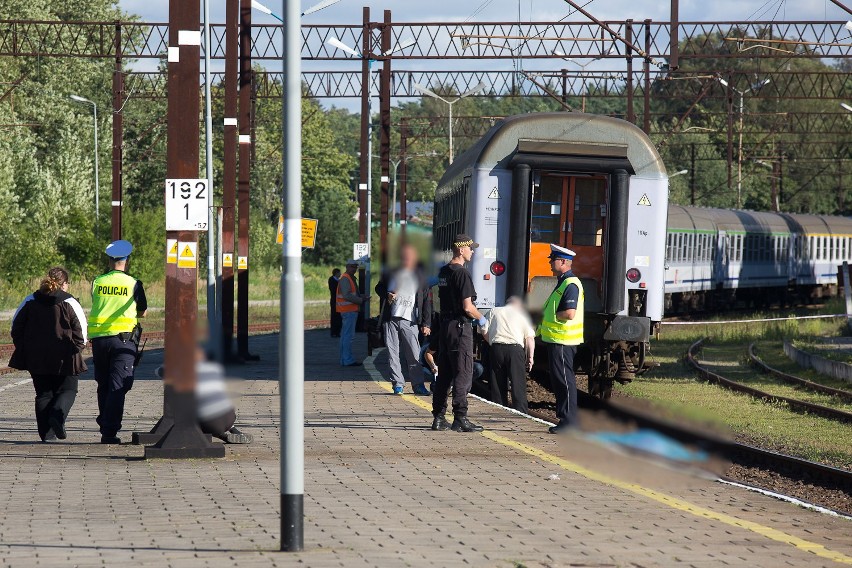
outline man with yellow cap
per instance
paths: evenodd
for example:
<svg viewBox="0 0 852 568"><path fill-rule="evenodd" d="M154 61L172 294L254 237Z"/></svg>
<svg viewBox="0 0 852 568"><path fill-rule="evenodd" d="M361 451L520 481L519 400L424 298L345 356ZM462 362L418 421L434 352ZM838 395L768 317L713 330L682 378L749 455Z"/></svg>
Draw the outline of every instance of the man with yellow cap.
<svg viewBox="0 0 852 568"><path fill-rule="evenodd" d="M92 343L95 380L98 384L97 393L99 413L97 420L103 444L120 444L121 440L116 436L121 428L126 393L132 388L134 368L141 329L138 324L138 318L144 317L147 309L147 301L142 283L126 273L127 261L134 247L127 240L119 240L108 244L105 252L110 258L111 270L95 279L92 285L92 307L88 321L88 330Z"/></svg>
<svg viewBox="0 0 852 568"><path fill-rule="evenodd" d="M584 294L581 281L571 271L573 258L577 254L569 249L551 244L550 262L553 275L557 278L557 285L544 304L542 320L537 331L545 345L548 353L550 377L556 400L557 425L550 428L550 433L557 434L578 426L578 414L576 382L574 370L574 362L577 346L583 343Z"/></svg>

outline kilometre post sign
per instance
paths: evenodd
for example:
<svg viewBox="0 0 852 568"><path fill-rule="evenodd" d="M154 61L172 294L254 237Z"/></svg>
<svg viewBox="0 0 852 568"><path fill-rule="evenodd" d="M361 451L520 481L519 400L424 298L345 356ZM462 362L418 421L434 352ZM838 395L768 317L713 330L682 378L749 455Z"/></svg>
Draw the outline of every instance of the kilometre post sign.
<svg viewBox="0 0 852 568"><path fill-rule="evenodd" d="M206 179L167 179L165 185L166 231L208 231L207 197L208 187Z"/></svg>

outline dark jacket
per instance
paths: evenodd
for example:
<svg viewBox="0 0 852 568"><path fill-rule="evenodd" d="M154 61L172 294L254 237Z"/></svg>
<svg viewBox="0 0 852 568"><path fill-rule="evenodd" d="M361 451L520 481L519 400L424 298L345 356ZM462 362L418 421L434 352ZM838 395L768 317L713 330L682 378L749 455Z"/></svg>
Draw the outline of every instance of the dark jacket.
<svg viewBox="0 0 852 568"><path fill-rule="evenodd" d="M433 296L427 280L422 270L418 268L415 271L417 275L419 283L415 298L415 307L417 308L418 318L417 325L420 327L431 327L432 323L433 305ZM374 289L378 296L382 307L382 321L387 321L390 316L390 305L387 300L388 286L393 278L394 274L385 272L382 276Z"/></svg>
<svg viewBox="0 0 852 568"><path fill-rule="evenodd" d="M9 362L9 367L29 371L33 374L75 376L88 370L81 353L86 344L85 317L81 320L82 309L76 299L66 292L59 290L50 294L43 294L37 290L23 305L13 320L11 332L15 350Z"/></svg>

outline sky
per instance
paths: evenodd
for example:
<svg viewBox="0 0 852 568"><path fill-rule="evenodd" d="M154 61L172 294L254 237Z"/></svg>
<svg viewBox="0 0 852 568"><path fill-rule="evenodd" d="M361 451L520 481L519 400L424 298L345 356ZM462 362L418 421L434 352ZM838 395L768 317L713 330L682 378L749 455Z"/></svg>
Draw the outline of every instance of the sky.
<svg viewBox="0 0 852 568"><path fill-rule="evenodd" d="M304 23L349 25L362 23L362 6L370 6L372 21L381 21L384 9L391 9L393 22L525 21L546 22L561 20L573 10L564 0L388 0L381 1L340 0L337 4L304 17ZM828 0L680 0L680 18L681 22L720 21L793 21L813 20L846 21L852 16ZM599 20L622 21L627 19L669 21L670 0L579 0L579 4ZM126 12L138 15L142 21L155 23L168 21L168 0L119 0L118 5ZM346 62L304 62L303 70L320 69L325 70L349 68L360 69L360 64L356 62L354 67ZM442 69L441 61L409 61L404 64L404 70ZM223 24L225 0L210 0L211 22ZM359 113L358 99L334 99L323 102L324 106L337 106ZM564 61L555 60L536 60L532 67L541 70L565 67ZM481 61L454 61L447 69L479 69ZM252 16L254 24L278 24L273 17L254 10ZM155 60L143 60L130 65L136 70L149 71L157 69ZM589 70L614 71L610 60L590 64ZM274 12L281 13L283 0L259 0ZM491 61L487 64L492 68L511 68L511 61ZM575 12L566 19L571 22L588 22L584 15ZM302 0L301 5L304 10L320 0ZM223 62L213 61L212 70L221 71ZM265 66L270 70L280 70L280 65L267 62Z"/></svg>
<svg viewBox="0 0 852 568"><path fill-rule="evenodd" d="M391 9L394 22L450 21L463 21L469 18L480 21L517 21L519 9L522 21L554 21L567 15L571 7L563 0L387 0L380 2L357 0L341 0L338 4L306 17L306 22L319 24L328 23L342 24L362 22L362 6L369 6L375 20L381 19L383 10ZM848 20L851 16L828 0L680 0L680 17L681 21L744 20ZM584 8L600 20L623 20L629 18L640 20L648 18L659 21L668 21L670 2L663 0L593 0ZM139 15L143 21L166 22L168 18L168 0L119 0L118 4L125 11ZM211 22L221 22L225 0L210 0ZM281 13L282 0L263 0L262 2L275 12ZM256 12L252 19L259 23L277 23L272 17ZM315 4L318 0L302 0L303 9ZM570 20L583 21L583 15L577 14Z"/></svg>

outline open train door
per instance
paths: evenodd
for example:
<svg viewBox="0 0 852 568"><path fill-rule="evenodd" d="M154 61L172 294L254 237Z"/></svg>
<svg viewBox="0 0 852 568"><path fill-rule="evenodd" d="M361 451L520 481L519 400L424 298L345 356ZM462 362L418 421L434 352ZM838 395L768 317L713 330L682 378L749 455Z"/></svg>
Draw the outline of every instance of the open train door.
<svg viewBox="0 0 852 568"><path fill-rule="evenodd" d="M538 177L533 189L533 198L531 208L531 239L529 263L529 277L550 276L549 249L551 243L569 248L577 253L573 263L573 272L583 283L586 296L586 311L596 312L601 310L601 304L604 269L604 240L607 209L607 190L608 178L604 176L582 176L543 172Z"/></svg>

